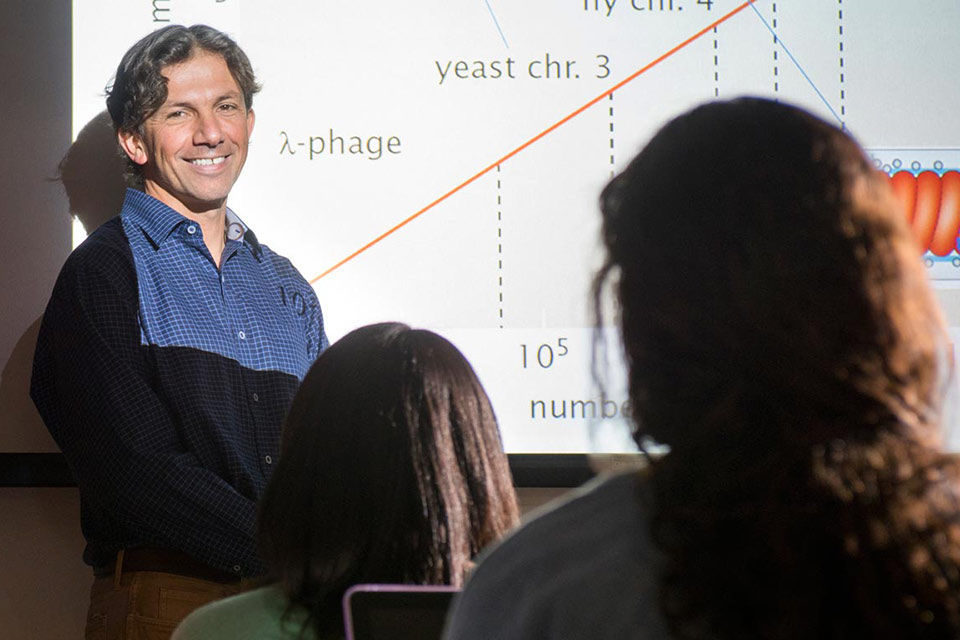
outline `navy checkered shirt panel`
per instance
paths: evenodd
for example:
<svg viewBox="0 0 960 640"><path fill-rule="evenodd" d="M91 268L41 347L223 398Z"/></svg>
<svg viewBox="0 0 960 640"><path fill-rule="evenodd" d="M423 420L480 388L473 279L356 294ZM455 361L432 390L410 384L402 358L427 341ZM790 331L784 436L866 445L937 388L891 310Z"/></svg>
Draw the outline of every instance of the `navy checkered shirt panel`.
<svg viewBox="0 0 960 640"><path fill-rule="evenodd" d="M31 393L45 423L63 451L81 489L81 523L87 543L84 559L96 567L110 562L118 549L143 546L182 550L216 568L254 576L263 570L256 553L254 529L256 506L277 460L282 421L301 379L326 343L320 306L311 287L288 261L258 243L251 230L228 242L218 270L204 244L199 226L143 193L130 190L120 215L102 226L71 254L61 272L42 323L35 356Z"/></svg>

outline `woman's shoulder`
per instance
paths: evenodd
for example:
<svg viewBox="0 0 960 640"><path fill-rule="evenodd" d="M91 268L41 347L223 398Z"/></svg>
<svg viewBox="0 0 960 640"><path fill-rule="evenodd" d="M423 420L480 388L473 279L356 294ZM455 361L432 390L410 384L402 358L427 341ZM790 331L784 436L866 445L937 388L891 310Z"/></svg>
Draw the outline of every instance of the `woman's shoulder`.
<svg viewBox="0 0 960 640"><path fill-rule="evenodd" d="M600 478L539 513L483 556L455 606L449 638L513 637L530 633L539 637L563 637L563 631L593 633L595 637L633 637L629 632L640 624L651 626L650 616L656 617L655 607L635 606L639 602L656 600L659 554L649 539L643 482L636 473ZM624 597L633 604L624 607Z"/></svg>
<svg viewBox="0 0 960 640"><path fill-rule="evenodd" d="M305 618L305 612L288 611L288 600L277 586L269 585L210 603L196 610L184 619L174 632L171 640L217 640L221 639L242 640L283 640L298 638ZM302 636L306 639L314 638L311 633Z"/></svg>
<svg viewBox="0 0 960 640"><path fill-rule="evenodd" d="M573 564L595 565L594 551L633 548L641 546L647 535L646 515L642 505L642 484L635 472L598 478L534 514L519 528L483 557L473 578L478 578L486 572L497 572L504 569L525 572L536 566L546 570L562 568L543 561L567 555Z"/></svg>

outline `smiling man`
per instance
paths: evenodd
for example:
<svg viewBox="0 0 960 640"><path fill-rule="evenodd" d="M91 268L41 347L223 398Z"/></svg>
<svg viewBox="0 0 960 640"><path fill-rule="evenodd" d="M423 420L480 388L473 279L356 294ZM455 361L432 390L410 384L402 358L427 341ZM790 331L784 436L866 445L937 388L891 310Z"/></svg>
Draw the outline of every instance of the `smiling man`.
<svg viewBox="0 0 960 640"><path fill-rule="evenodd" d="M129 161L129 188L120 214L97 230L67 258L45 313L35 355L31 393L45 423L63 451L81 490L81 524L87 543L84 559L94 570L87 638L165 637L193 607L237 591L242 579L262 572L254 541L255 506L277 460L281 424L296 387L326 343L320 306L311 287L287 260L269 250L225 203L243 167L255 121L251 98L259 90L248 58L232 39L213 28L169 26L146 36L125 54L106 102L122 149Z"/></svg>

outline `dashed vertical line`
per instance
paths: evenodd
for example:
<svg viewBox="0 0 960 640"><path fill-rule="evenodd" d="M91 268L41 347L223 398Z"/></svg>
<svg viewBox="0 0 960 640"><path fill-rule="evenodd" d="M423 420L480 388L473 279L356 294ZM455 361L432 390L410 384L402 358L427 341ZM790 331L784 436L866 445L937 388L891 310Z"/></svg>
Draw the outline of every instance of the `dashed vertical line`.
<svg viewBox="0 0 960 640"><path fill-rule="evenodd" d="M717 27L713 27L713 61L714 71L713 75L714 83L714 97L718 99L719 97L719 62L718 55L719 57L718 46L718 31Z"/></svg>
<svg viewBox="0 0 960 640"><path fill-rule="evenodd" d="M609 147L610 151L609 158L609 171L611 179L615 174L615 129L614 116L615 114L613 101L614 99L614 94L610 92L609 97L608 115L609 113Z"/></svg>
<svg viewBox="0 0 960 640"><path fill-rule="evenodd" d="M846 93L845 89L844 40L843 15L843 0L838 0L838 36L839 40L838 44L839 56L839 77L840 85L839 89L840 99L840 104L841 128L845 129L846 111L845 101Z"/></svg>
<svg viewBox="0 0 960 640"><path fill-rule="evenodd" d="M779 41L775 31L778 29L777 4L775 0L772 4L772 17L773 43L773 88L776 100L779 100Z"/></svg>
<svg viewBox="0 0 960 640"><path fill-rule="evenodd" d="M498 306L499 328L504 328L503 266L502 201L502 185L500 173L501 169L499 163L496 167L496 192L497 214L497 258Z"/></svg>

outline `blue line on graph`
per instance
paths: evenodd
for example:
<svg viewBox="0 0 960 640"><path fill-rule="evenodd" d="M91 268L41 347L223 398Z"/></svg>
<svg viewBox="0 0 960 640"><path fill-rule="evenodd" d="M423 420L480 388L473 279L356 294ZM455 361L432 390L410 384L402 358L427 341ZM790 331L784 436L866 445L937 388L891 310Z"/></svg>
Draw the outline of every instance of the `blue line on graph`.
<svg viewBox="0 0 960 640"><path fill-rule="evenodd" d="M788 48L782 39L770 25L751 1L750 6L775 39L816 93L829 111L837 120L842 125L844 125L844 121L837 113Z"/></svg>
<svg viewBox="0 0 960 640"><path fill-rule="evenodd" d="M484 0L487 7L503 42L506 47L509 48L509 45L500 26L495 14L488 0Z"/></svg>

